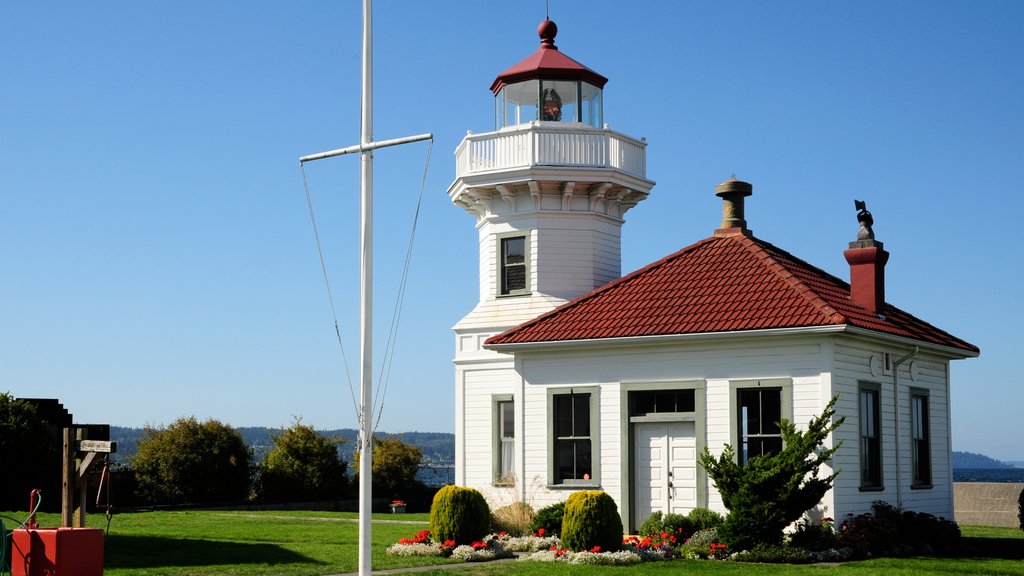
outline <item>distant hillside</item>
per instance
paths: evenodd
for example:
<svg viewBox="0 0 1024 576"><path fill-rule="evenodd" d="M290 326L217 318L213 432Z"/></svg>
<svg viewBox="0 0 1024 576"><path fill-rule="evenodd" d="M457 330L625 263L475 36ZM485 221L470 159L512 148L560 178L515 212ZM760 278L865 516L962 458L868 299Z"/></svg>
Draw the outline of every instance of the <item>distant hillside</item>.
<svg viewBox="0 0 1024 576"><path fill-rule="evenodd" d="M454 435L450 433L422 432L409 432L392 434L381 432L379 436L397 438L420 449L423 455L423 463L454 463ZM236 428L259 459L273 447L273 435L281 432L281 428L253 427ZM143 436L143 429L111 426L110 431L111 440L118 443L118 451L114 459L122 462L135 453L138 441ZM319 431L325 436L345 439L347 443L341 446L340 451L344 460L351 461L358 432L354 429L337 429Z"/></svg>
<svg viewBox="0 0 1024 576"><path fill-rule="evenodd" d="M953 468L972 469L1001 469L1014 468L1014 466L989 457L981 454L966 452L953 451L953 456L952 460Z"/></svg>

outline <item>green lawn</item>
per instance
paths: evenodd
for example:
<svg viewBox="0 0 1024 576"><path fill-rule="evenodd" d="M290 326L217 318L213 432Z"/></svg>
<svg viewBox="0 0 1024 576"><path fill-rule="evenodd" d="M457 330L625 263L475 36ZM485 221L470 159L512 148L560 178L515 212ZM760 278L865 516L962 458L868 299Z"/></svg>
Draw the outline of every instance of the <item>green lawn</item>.
<svg viewBox="0 0 1024 576"><path fill-rule="evenodd" d="M357 571L358 526L355 513L277 511L247 512L223 511L176 511L118 514L113 518L107 540L105 575L234 575L316 576ZM530 575L607 575L710 574L771 576L776 574L891 575L935 574L1024 576L1024 532L1013 528L962 527L970 553L956 560L924 558L870 560L839 565L783 566L683 560L616 568L515 561L467 565L456 572L438 569L420 573L426 576L448 574L481 576ZM382 569L451 563L451 560L386 556L385 549L399 539L427 527L427 514L383 515L374 515L373 568ZM40 525L53 526L60 522L56 515L40 514ZM89 526L103 528L107 522L101 515L90 516ZM0 513L8 517L23 518L25 513Z"/></svg>

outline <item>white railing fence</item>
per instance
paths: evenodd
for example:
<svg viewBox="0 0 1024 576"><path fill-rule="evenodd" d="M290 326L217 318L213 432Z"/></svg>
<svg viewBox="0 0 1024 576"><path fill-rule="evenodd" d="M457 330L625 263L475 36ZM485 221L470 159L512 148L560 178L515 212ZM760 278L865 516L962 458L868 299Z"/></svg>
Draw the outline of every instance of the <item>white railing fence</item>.
<svg viewBox="0 0 1024 576"><path fill-rule="evenodd" d="M456 151L458 176L462 177L476 173L539 165L548 166L572 166L613 168L641 178L646 178L646 143L610 130L560 125L526 124L511 130L467 135Z"/></svg>

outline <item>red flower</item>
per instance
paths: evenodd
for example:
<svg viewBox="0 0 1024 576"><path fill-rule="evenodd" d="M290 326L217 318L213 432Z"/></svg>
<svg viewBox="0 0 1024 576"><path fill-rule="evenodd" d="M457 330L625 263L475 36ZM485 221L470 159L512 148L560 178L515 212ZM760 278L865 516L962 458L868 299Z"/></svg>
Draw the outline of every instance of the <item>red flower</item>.
<svg viewBox="0 0 1024 576"><path fill-rule="evenodd" d="M601 551L601 547L599 546L595 546L589 551L592 553L600 553Z"/></svg>
<svg viewBox="0 0 1024 576"><path fill-rule="evenodd" d="M552 551L557 551L557 547L556 545L553 545L548 549Z"/></svg>
<svg viewBox="0 0 1024 576"><path fill-rule="evenodd" d="M539 537L543 537L545 533L545 529L543 528L539 528L535 534L535 536Z"/></svg>
<svg viewBox="0 0 1024 576"><path fill-rule="evenodd" d="M661 538L663 539L667 539L668 537L668 533L663 531L660 534Z"/></svg>
<svg viewBox="0 0 1024 576"><path fill-rule="evenodd" d="M477 541L471 542L470 546L475 550L479 550L488 548L487 544L482 541Z"/></svg>
<svg viewBox="0 0 1024 576"><path fill-rule="evenodd" d="M507 535L507 532L503 531L502 531L498 533L499 538L500 537L503 537Z"/></svg>
<svg viewBox="0 0 1024 576"><path fill-rule="evenodd" d="M442 547L449 548L453 548L456 546L456 542L452 539L446 539L442 545Z"/></svg>

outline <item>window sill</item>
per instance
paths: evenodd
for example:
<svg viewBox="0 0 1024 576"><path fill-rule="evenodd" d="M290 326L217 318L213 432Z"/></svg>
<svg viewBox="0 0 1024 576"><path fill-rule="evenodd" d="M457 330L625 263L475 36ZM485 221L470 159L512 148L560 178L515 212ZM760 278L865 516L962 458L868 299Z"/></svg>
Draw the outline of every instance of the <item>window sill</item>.
<svg viewBox="0 0 1024 576"><path fill-rule="evenodd" d="M491 483L492 487L505 488L515 487L515 481L502 481L496 480Z"/></svg>
<svg viewBox="0 0 1024 576"><path fill-rule="evenodd" d="M525 297L532 296L532 292L526 291L519 291L506 294L502 294L500 293L495 296L500 299L505 298Z"/></svg>
<svg viewBox="0 0 1024 576"><path fill-rule="evenodd" d="M586 489L591 490L600 489L602 485L595 483L564 483L562 484L550 484L546 485L546 488L552 490L571 490Z"/></svg>
<svg viewBox="0 0 1024 576"><path fill-rule="evenodd" d="M885 490L885 486L860 486L858 491L865 492L881 492Z"/></svg>
<svg viewBox="0 0 1024 576"><path fill-rule="evenodd" d="M934 488L934 485L930 484L913 484L911 487L912 490L929 490Z"/></svg>

